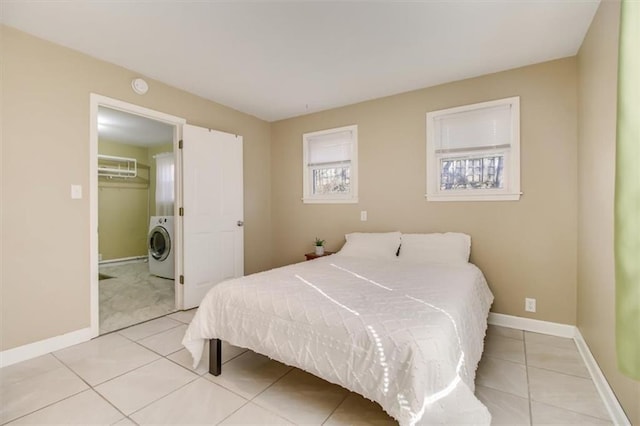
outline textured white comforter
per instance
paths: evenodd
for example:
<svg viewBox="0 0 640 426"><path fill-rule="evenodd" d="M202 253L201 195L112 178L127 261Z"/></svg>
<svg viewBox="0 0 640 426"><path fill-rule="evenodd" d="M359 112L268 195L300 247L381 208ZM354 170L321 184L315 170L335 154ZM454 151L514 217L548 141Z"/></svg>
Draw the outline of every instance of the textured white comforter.
<svg viewBox="0 0 640 426"><path fill-rule="evenodd" d="M475 372L482 353L487 317L493 297L480 270L471 264L457 266L412 264L397 260L389 261L372 260L333 255L219 283L205 296L184 337L183 344L192 353L196 366L201 358L206 339L219 338L237 346L248 348L289 365L298 367L333 383L338 384L377 402L402 425L443 423L456 424L490 424L490 413L474 395Z"/></svg>

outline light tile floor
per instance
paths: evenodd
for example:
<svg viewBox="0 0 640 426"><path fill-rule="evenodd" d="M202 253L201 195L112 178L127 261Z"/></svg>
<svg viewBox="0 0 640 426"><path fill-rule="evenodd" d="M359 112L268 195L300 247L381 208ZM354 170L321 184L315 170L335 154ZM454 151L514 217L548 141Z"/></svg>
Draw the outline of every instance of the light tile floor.
<svg viewBox="0 0 640 426"><path fill-rule="evenodd" d="M158 277L150 274L148 262L143 261L120 264L107 264L99 266L99 272L114 278L99 280L99 317L100 335L159 317L175 311L175 299L174 280Z"/></svg>
<svg viewBox="0 0 640 426"><path fill-rule="evenodd" d="M195 311L176 313L0 370L1 391L0 424L131 424L316 425L396 425L379 406L358 395L297 369L289 367L258 354L223 344L223 375L216 377L209 375L204 360L196 369L192 369L190 355L178 344ZM491 411L494 424L524 425L563 424L612 424L572 340L498 327L490 326L487 334L485 352L477 374L476 394Z"/></svg>

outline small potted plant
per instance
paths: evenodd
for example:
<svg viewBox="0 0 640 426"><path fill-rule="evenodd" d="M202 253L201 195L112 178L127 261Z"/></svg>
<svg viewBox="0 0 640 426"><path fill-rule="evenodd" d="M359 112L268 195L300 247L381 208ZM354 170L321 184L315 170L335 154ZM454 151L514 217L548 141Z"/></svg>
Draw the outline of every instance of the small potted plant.
<svg viewBox="0 0 640 426"><path fill-rule="evenodd" d="M325 240L320 239L316 237L315 242L315 254L319 256L325 255L324 254L324 246Z"/></svg>

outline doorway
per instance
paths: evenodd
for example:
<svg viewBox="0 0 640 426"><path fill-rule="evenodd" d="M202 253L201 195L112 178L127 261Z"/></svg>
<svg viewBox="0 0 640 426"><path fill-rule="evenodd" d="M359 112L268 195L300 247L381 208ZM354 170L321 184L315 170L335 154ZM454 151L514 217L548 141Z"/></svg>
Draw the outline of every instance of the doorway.
<svg viewBox="0 0 640 426"><path fill-rule="evenodd" d="M150 213L154 205L156 216L150 216L147 243L149 273L160 278L173 277L174 295L174 311L197 307L207 291L221 281L244 274L243 164L243 136L185 124L184 119L95 94L90 94L90 188L89 192L90 214L90 305L92 338L100 335L100 275L111 277L107 268L100 271L100 256L99 239L99 180L98 176L99 130L98 118L101 107L169 125L173 134L173 192L175 202L162 208L159 203L163 197L155 191L149 191L149 198L156 193L154 202L148 203ZM118 158L119 168L105 165L104 170L136 176L126 159ZM168 244L173 251L173 260L165 263ZM156 175L151 169L154 160L149 166L150 176ZM175 268L170 273L165 270L171 266ZM158 227L165 228L165 232L157 231ZM133 256L132 262L142 260ZM160 153L153 159L158 160Z"/></svg>
<svg viewBox="0 0 640 426"><path fill-rule="evenodd" d="M175 197L175 156L173 150L173 125L103 106L98 106L98 218L100 335L171 313L176 308L174 287L175 273L174 213Z"/></svg>
<svg viewBox="0 0 640 426"><path fill-rule="evenodd" d="M181 248L181 235L175 200L180 200L180 165L177 145L185 120L98 95L91 94L91 135L90 139L91 173L90 201L91 207L91 229L98 231L91 233L91 324L93 336L121 329L181 309L182 295L177 289L176 273L180 270Z"/></svg>

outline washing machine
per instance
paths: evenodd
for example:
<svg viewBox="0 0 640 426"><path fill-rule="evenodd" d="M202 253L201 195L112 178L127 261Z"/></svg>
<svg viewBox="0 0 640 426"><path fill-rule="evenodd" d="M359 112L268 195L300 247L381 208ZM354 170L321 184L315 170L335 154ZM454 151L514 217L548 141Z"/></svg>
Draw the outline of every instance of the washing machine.
<svg viewBox="0 0 640 426"><path fill-rule="evenodd" d="M148 237L149 270L150 274L169 279L175 279L175 260L174 255L175 251L174 244L174 216L151 216Z"/></svg>

